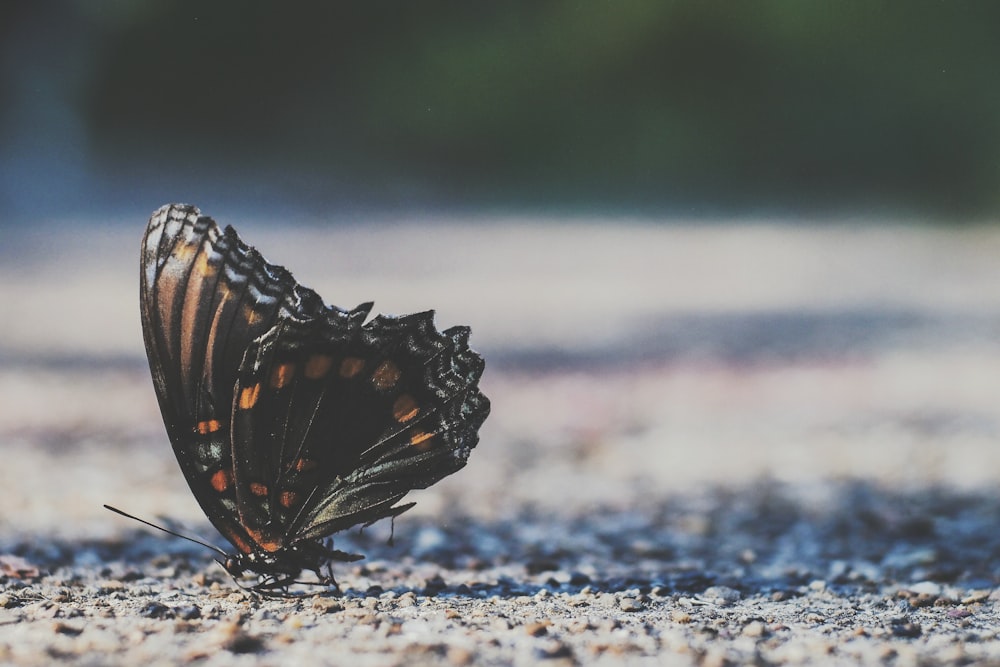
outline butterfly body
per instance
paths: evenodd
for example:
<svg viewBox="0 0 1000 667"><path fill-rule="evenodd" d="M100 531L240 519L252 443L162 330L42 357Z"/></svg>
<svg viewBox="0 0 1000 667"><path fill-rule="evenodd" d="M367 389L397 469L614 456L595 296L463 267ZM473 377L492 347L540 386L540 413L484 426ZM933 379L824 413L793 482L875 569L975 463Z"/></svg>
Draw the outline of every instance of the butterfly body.
<svg viewBox="0 0 1000 667"><path fill-rule="evenodd" d="M468 347L468 327L456 327L440 332L434 327L432 311L403 316L380 315L369 320L370 302L349 310L326 305L315 292L298 284L286 269L267 263L256 250L244 244L230 226L223 230L192 206L169 205L153 213L142 242L140 302L145 344L158 400L172 447L190 488L211 522L238 549L222 564L234 577L248 571L261 575L260 589L280 588L306 570L315 571L320 583L332 583L332 576L320 573L324 564L361 558L329 547L323 540L337 531L398 515L413 505L395 505L411 489L424 488L464 466L490 408L488 399L477 389L484 361Z"/></svg>

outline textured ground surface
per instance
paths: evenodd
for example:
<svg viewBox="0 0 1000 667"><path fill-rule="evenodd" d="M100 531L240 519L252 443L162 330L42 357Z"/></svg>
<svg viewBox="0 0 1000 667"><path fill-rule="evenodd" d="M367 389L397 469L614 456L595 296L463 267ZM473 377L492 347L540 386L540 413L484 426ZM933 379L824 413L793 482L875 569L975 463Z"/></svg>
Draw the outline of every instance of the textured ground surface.
<svg viewBox="0 0 1000 667"><path fill-rule="evenodd" d="M0 664L170 664L193 659L207 665L290 664L854 664L932 665L968 661L1000 661L1000 230L746 224L705 226L507 221L340 227L238 225L244 237L328 299L346 307L371 298L382 312L402 312L437 306L439 325L469 323L489 365L483 384L495 407L467 469L414 497L418 507L396 521L393 545L388 524L338 535L338 547L366 552L368 559L337 569L344 593L262 601L240 591L203 548L145 530L100 508L106 502L220 543L188 492L166 443L141 349L137 309L137 248L142 225L46 226L0 239L0 489Z"/></svg>

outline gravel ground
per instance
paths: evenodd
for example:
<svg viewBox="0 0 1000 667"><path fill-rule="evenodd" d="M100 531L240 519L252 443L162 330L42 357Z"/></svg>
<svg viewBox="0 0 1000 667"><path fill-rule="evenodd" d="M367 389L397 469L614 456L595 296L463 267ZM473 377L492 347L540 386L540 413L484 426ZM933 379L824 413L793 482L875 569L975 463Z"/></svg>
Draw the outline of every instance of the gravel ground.
<svg viewBox="0 0 1000 667"><path fill-rule="evenodd" d="M0 443L6 464L0 468L0 664L151 664L537 664L1000 664L1000 493L1000 404L1000 230L747 224L684 225L502 220L462 227L447 223L278 230L239 224L243 236L340 306L374 298L382 311L403 312L437 304L440 324L469 323L489 365L482 386L495 405L467 469L415 495L418 506L395 521L337 535L337 547L367 554L366 560L336 567L341 593L301 587L293 599L262 599L243 591L196 545L149 531L100 508L105 502L222 545L188 492L166 443L142 354L136 302L136 254L142 223L91 227L85 236L62 224L4 237L0 250L0 312L21 314L0 325ZM51 238L74 239L54 250ZM334 262L321 249L338 248Z"/></svg>

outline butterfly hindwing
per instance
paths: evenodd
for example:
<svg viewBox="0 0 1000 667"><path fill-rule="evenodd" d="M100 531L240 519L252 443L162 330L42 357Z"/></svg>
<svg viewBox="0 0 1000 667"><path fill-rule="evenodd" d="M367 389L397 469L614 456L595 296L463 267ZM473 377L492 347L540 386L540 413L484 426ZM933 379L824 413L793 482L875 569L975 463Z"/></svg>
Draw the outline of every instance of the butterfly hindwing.
<svg viewBox="0 0 1000 667"><path fill-rule="evenodd" d="M398 513L392 505L413 488L423 488L462 467L476 441L476 431L488 412L488 403L476 386L483 367L480 358L468 348L464 331L440 333L434 329L431 312L401 317L379 316L362 327L363 317L339 317L307 322L282 321L250 346L240 372L232 421L237 491L243 524L268 549L309 539L317 539L355 524L366 523Z"/></svg>

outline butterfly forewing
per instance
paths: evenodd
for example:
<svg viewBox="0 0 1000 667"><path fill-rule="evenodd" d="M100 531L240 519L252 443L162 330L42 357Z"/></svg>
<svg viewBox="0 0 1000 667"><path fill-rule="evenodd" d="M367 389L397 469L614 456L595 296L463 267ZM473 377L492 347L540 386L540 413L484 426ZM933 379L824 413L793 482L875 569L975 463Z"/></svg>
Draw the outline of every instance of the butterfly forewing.
<svg viewBox="0 0 1000 667"><path fill-rule="evenodd" d="M142 245L140 303L145 343L160 407L173 449L194 495L214 525L242 549L247 542L228 518L234 515L236 495L232 483L230 424L234 379L249 342L270 328L282 312L306 318L323 306L317 296L296 284L285 270L268 264L253 250L242 244L230 228L223 232L211 218L202 216L195 207L177 205L161 208L151 217Z"/></svg>

